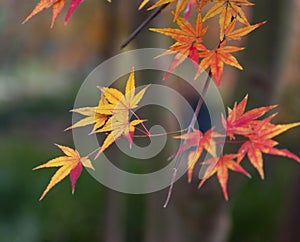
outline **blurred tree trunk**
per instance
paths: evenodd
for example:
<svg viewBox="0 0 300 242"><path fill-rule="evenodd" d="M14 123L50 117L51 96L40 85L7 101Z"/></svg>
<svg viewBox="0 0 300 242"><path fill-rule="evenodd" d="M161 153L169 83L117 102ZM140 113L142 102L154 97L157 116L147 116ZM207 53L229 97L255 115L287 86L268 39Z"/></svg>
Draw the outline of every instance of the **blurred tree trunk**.
<svg viewBox="0 0 300 242"><path fill-rule="evenodd" d="M288 118L288 120L299 120L300 114L299 106L300 102L299 92L300 88L300 42L299 43L300 35L299 26L300 18L299 14L300 8L300 0L291 0L289 5L285 8L285 19L286 17L285 29L286 41L283 50L281 68L279 73L279 77L281 81L279 90L285 89L286 91L279 96L285 106L285 114ZM300 202L300 178L299 165L295 164L294 174L291 170L291 176L290 189L286 193L286 197L284 205L285 207L282 221L279 232L280 231L279 241L291 242L299 240L300 208L299 206ZM296 154L299 154L299 140L300 132L296 129L288 142L295 147Z"/></svg>
<svg viewBox="0 0 300 242"><path fill-rule="evenodd" d="M240 90L249 90L249 106L259 106L280 103L279 118L281 123L292 122L298 120L300 116L299 105L300 101L299 97L300 55L300 41L299 22L300 0L278 1L255 1L254 22L258 22L262 18L268 20L267 24L250 37L249 45L247 45L245 58L247 58L245 66L253 66L253 70L248 68L242 73L242 77L237 86L235 98L239 96L240 98L246 93L241 93ZM300 222L299 217L300 211L299 207L300 199L299 183L300 183L299 174L297 164L290 164L294 167L297 167L297 171L290 170L291 174L286 184L293 184L291 189L288 188L282 191L284 197L281 205L283 214L278 214L278 221L272 221L278 228L275 233L275 241L281 241L290 242L299 240L299 232L298 230ZM300 151L292 142L299 144L299 132L295 129L290 136L289 140L284 141L283 147L293 146L298 156ZM268 155L265 159L265 170L270 171L275 177L275 172L280 173L280 166L285 166L282 163L278 164L272 162Z"/></svg>

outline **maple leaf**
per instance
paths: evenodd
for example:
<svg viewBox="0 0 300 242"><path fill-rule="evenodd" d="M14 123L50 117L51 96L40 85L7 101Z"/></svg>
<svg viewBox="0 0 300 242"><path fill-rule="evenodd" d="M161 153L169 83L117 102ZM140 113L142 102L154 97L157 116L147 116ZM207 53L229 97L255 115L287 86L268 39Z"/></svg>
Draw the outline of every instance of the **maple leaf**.
<svg viewBox="0 0 300 242"><path fill-rule="evenodd" d="M125 95L117 89L99 86L98 87L103 94L103 95L108 102L107 104L99 105L97 109L97 112L105 114L112 114L122 110L124 111L136 108L138 104L144 95L146 91L149 86L147 86L140 91L136 94L135 93L135 85L134 68L132 68L131 72L127 81L125 89Z"/></svg>
<svg viewBox="0 0 300 242"><path fill-rule="evenodd" d="M205 171L203 178L199 184L199 188L212 176L216 173L217 175L218 180L222 189L225 200L228 200L227 186L228 178L228 170L230 170L241 173L249 177L250 178L251 177L249 173L245 170L244 170L240 164L235 161L238 155L236 154L228 154L224 155L219 158L214 157L209 159L204 162L203 163L203 164L207 164L208 166Z"/></svg>
<svg viewBox="0 0 300 242"><path fill-rule="evenodd" d="M179 0L181 1L175 0L158 0L157 2L147 9L148 10L153 10L153 9L158 7L162 5L171 3L176 2L176 6L174 16L174 20L176 20L181 12L185 9L189 7L188 6L191 1L192 0ZM140 4L139 9L143 8L149 1L150 0L145 0ZM189 11L188 8L187 11Z"/></svg>
<svg viewBox="0 0 300 242"><path fill-rule="evenodd" d="M210 0L195 0L193 1L196 6L197 6L199 12L200 11L201 11L204 6L205 6L210 2L212 1Z"/></svg>
<svg viewBox="0 0 300 242"><path fill-rule="evenodd" d="M251 133L251 128L250 123L254 120L262 116L267 112L278 106L276 105L256 108L245 112L245 110L247 103L248 99L248 95L247 94L239 104L235 103L235 104L232 110L228 108L228 113L226 121L222 115L222 122L223 126L226 131L226 135L233 139L235 138L235 135L245 135Z"/></svg>
<svg viewBox="0 0 300 242"><path fill-rule="evenodd" d="M124 136L128 139L130 147L132 146L132 141L135 129L135 126L144 122L146 120L135 119L137 120L129 121L129 111L127 110L128 111L123 111L114 113L111 118L107 121L103 128L100 129L96 131L96 133L101 132L110 132L105 139L100 149L95 158L95 159L99 157L101 153L105 150L117 139L121 136L123 135Z"/></svg>
<svg viewBox="0 0 300 242"><path fill-rule="evenodd" d="M286 149L280 150L273 147L279 144L271 138L275 138L274 137L292 128L299 126L300 122L296 123L286 124L281 124L277 125L270 123L271 119L276 115L272 115L267 118L263 120L256 120L251 122L250 124L252 131L245 135L250 139L241 146L238 152L239 155L238 160L239 164L246 154L251 164L256 168L260 175L261 179L264 179L263 162L262 153L280 156L287 157L295 160L300 163L300 158L296 155Z"/></svg>
<svg viewBox="0 0 300 242"><path fill-rule="evenodd" d="M52 28L58 15L62 10L65 5L66 1L67 0L41 0L38 3L32 11L26 18L23 22L23 24L25 23L34 16L39 13L51 7L53 7L52 10L52 15L51 28ZM64 21L65 21L65 25L66 24L73 13L83 1L84 0L71 0L69 8Z"/></svg>
<svg viewBox="0 0 300 242"><path fill-rule="evenodd" d="M178 149L175 153L175 155L190 149L192 147L196 147L196 149L189 152L188 157L188 182L191 182L192 178L192 172L204 149L208 152L214 157L216 156L216 143L214 139L215 137L219 137L221 135L216 132L214 132L212 128L204 133L204 134L199 130L196 129L191 132L179 136L175 136L174 138L184 140L184 142Z"/></svg>
<svg viewBox="0 0 300 242"><path fill-rule="evenodd" d="M208 11L204 17L203 20L204 21L217 15L219 15L220 35L220 40L223 40L225 30L232 21L232 19L235 19L240 22L246 25L250 25L247 19L245 14L242 9L242 6L250 6L255 5L246 0L214 0L215 4Z"/></svg>
<svg viewBox="0 0 300 242"><path fill-rule="evenodd" d="M128 139L131 148L132 143L132 139L134 134L135 128L138 124L142 124L145 120L142 120L131 110L137 107L145 92L149 86L147 86L140 91L135 95L135 85L134 68L132 68L131 72L127 81L125 89L125 94L114 88L102 87L98 87L101 91L104 97L108 102L97 107L97 112L105 115L109 115L109 118L101 129L95 130L94 133L105 132L105 133L110 132L104 141L96 157L96 158L106 149L118 138L123 135ZM130 122L130 113L134 115L137 119Z"/></svg>
<svg viewBox="0 0 300 242"><path fill-rule="evenodd" d="M103 105L108 105L108 102L104 96L102 95L99 102L98 106L94 107L87 107L79 108L71 110L69 111L73 112L86 116L86 117L80 120L71 126L64 130L68 130L93 124L94 124L94 126L92 132L93 132L100 128L104 125L106 120L107 120L108 116L107 114L100 113L98 112L98 108L100 108L100 110Z"/></svg>
<svg viewBox="0 0 300 242"><path fill-rule="evenodd" d="M199 56L203 58L200 62L197 74L196 73L195 79L205 70L209 68L212 74L212 75L216 82L217 86L219 86L221 82L222 74L223 76L224 63L228 65L230 65L237 68L241 70L243 69L241 65L239 64L237 60L231 53L243 50L244 48L237 47L233 46L225 46L226 42L224 40L220 45L220 46L215 49L210 50L206 49L199 54Z"/></svg>
<svg viewBox="0 0 300 242"><path fill-rule="evenodd" d="M151 1L149 0L143 0L141 4L140 4L138 9L140 10L141 9L148 3Z"/></svg>
<svg viewBox="0 0 300 242"><path fill-rule="evenodd" d="M172 38L177 41L173 45L169 47L169 49L158 57L162 56L177 53L174 58L170 66L163 79L166 79L170 72L179 66L188 56L192 62L195 66L197 68L199 60L199 56L198 52L207 49L202 42L202 36L207 32L207 27L203 27L202 23L202 19L199 13L196 20L195 28L187 21L185 21L183 17L179 17L175 20L180 29L166 28L150 28L151 31L157 32L168 36Z"/></svg>
<svg viewBox="0 0 300 242"><path fill-rule="evenodd" d="M41 0L35 7L32 11L26 18L23 22L23 24L25 23L34 16L40 12L48 8L53 6L52 13L52 17L51 28L52 28L57 17L63 8L66 0Z"/></svg>
<svg viewBox="0 0 300 242"><path fill-rule="evenodd" d="M73 13L83 1L84 0L71 0L69 8L64 21L66 24Z"/></svg>
<svg viewBox="0 0 300 242"><path fill-rule="evenodd" d="M226 39L240 40L240 38L248 34L266 23L266 21L261 22L253 25L246 26L241 28L235 29L236 22L235 18L228 26L225 30L224 33Z"/></svg>
<svg viewBox="0 0 300 242"><path fill-rule="evenodd" d="M34 168L33 170L44 168L55 167L60 167L52 177L48 185L41 196L39 200L42 200L49 191L51 189L58 183L62 180L69 175L71 181L72 189L72 193L74 193L75 189L76 182L80 175L82 170L82 166L89 168L94 169L92 164L88 157L80 157L78 151L71 148L65 146L57 145L63 152L66 156L61 156L53 159L41 165Z"/></svg>

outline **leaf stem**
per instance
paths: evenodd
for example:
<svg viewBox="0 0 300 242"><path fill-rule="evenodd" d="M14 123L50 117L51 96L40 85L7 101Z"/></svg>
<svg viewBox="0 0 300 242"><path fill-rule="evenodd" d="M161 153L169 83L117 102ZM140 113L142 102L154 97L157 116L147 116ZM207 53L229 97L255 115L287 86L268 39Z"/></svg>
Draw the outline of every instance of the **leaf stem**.
<svg viewBox="0 0 300 242"><path fill-rule="evenodd" d="M149 138L150 134L151 135L149 131L143 123L141 123L141 124L145 131ZM131 113L139 120L141 120L137 114L132 110L130 108Z"/></svg>
<svg viewBox="0 0 300 242"><path fill-rule="evenodd" d="M97 148L89 153L90 154L88 154L84 157L89 157L101 149L101 147L99 147Z"/></svg>
<svg viewBox="0 0 300 242"><path fill-rule="evenodd" d="M143 137L148 137L146 138L150 137L148 133L142 129L141 129L137 127L134 128L144 134L146 135L140 135ZM137 137L135 135L132 137ZM151 135L151 134L150 133L150 135Z"/></svg>

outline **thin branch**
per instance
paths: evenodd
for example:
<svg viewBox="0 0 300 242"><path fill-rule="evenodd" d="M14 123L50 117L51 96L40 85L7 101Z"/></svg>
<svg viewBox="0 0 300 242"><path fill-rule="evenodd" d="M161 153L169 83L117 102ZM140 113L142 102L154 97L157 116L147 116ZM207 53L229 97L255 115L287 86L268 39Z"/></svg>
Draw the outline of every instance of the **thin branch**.
<svg viewBox="0 0 300 242"><path fill-rule="evenodd" d="M124 42L120 45L120 49L122 49L128 45L142 30L148 23L152 20L165 8L170 4L168 3L165 4L160 6L153 11L150 16L137 27Z"/></svg>
<svg viewBox="0 0 300 242"><path fill-rule="evenodd" d="M187 130L187 133L190 133L194 127L198 116L202 106L204 102L204 99L203 99L206 95L210 82L211 77L212 75L211 71L210 71L205 82L202 92L202 94L199 99L197 105L190 123ZM171 197L172 192L173 188L175 182L178 169L179 166L182 160L183 152L179 153L176 159L175 165L173 169L174 170L173 173L170 184L167 197L163 207L166 208L168 204ZM183 144L185 144L186 140L185 141L184 139Z"/></svg>
<svg viewBox="0 0 300 242"><path fill-rule="evenodd" d="M181 133L187 131L187 127L186 129L179 130L170 132L163 133L151 134L150 132L150 135L135 135L132 137L137 138L146 138L155 137L159 137L168 135L172 135Z"/></svg>

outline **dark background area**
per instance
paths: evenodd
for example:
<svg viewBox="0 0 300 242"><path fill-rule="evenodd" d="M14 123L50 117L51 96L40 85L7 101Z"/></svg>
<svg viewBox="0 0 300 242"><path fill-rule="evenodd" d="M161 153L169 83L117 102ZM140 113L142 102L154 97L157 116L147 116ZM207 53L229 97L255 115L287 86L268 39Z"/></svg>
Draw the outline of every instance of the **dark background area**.
<svg viewBox="0 0 300 242"><path fill-rule="evenodd" d="M119 46L135 27L150 14L136 9L140 1L115 0L110 4L103 0L86 0L75 12L67 26L62 23L66 8L58 19L53 29L50 29L51 10L44 11L24 25L20 25L38 1L2 0L0 4L0 156L0 241L6 242L63 241L103 241L108 242L155 241L205 241L209 242L230 241L260 242L271 241L298 241L300 236L299 228L300 220L300 165L286 158L265 155L265 180L260 180L256 171L245 163L245 167L253 175L250 180L235 174L229 174L229 202L224 201L216 178L210 179L201 190L197 190L197 184L188 184L185 175L175 184L173 196L168 209L162 209L167 190L145 195L128 195L112 191L97 182L85 170L78 181L75 194L71 195L71 186L67 179L52 189L42 202L37 201L55 170L47 169L33 172L32 168L62 153L52 144L57 143L72 146L72 134L63 130L71 124L71 114L67 111L72 109L76 93L86 76L101 62L120 52ZM300 121L300 81L300 41L299 22L300 5L298 0L278 1L254 1L256 5L248 11L252 24L267 19L268 23L250 35L242 44L247 49L237 57L244 68L243 73L227 67L221 90L225 104L229 106L249 93L249 108L278 103L276 122L283 123ZM167 48L170 43L168 38L144 30L125 50L146 47ZM288 149L299 155L300 129L294 129L279 137L280 147ZM170 24L172 17L166 8L149 26L164 27Z"/></svg>

